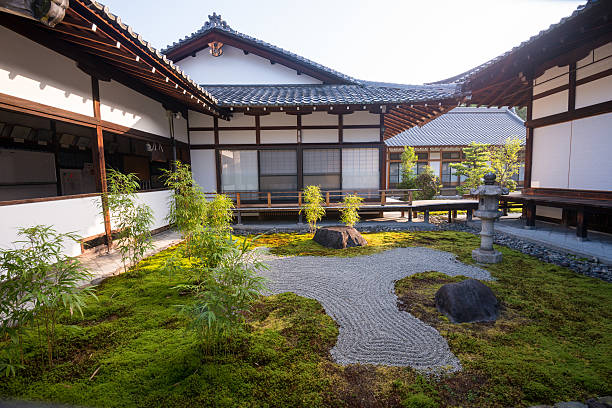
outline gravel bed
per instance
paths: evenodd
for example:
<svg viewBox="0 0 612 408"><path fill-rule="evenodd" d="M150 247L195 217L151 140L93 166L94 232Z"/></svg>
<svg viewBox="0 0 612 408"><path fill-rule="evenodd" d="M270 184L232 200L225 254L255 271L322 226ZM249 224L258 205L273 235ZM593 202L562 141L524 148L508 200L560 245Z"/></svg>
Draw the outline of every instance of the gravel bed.
<svg viewBox="0 0 612 408"><path fill-rule="evenodd" d="M576 272L587 276L601 279L608 282L612 282L612 267L598 262L596 259L586 259L575 255L562 252L540 245L513 237L498 231L494 235L494 240L495 244L503 245L521 252L535 257L542 261L568 268ZM441 219L433 218L431 221L437 225L439 229L446 230L469 232L476 235L480 232L479 228L468 225L463 222L456 222L449 224Z"/></svg>
<svg viewBox="0 0 612 408"><path fill-rule="evenodd" d="M442 371L454 372L461 369L459 361L451 352L446 341L435 329L397 307L397 298L394 291L394 282L409 275L429 271L438 271L452 276L463 275L482 280L490 280L491 276L488 271L458 262L454 254L421 247L395 249L372 255L349 258L325 257L266 257L270 269L263 274L270 279L269 286L270 293L294 292L299 295L318 300L327 312L339 325L338 343L331 350L332 357L340 364L356 363L401 366L410 366L420 370L436 373Z"/></svg>

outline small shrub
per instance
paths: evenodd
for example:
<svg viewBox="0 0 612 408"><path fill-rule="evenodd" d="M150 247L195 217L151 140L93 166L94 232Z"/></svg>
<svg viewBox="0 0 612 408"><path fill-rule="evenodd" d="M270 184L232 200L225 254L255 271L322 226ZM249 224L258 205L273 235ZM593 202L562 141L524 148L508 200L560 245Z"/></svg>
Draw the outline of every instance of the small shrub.
<svg viewBox="0 0 612 408"><path fill-rule="evenodd" d="M234 206L233 202L230 198L223 194L216 194L213 200L207 202L204 223L206 226L215 230L224 232L231 231L231 223L233 219L233 214L232 210Z"/></svg>
<svg viewBox="0 0 612 408"><path fill-rule="evenodd" d="M343 202L343 206L340 210L341 214L341 222L347 226L352 227L358 222L360 218L358 212L359 209L364 198L351 194L347 194L349 195L344 196Z"/></svg>
<svg viewBox="0 0 612 408"><path fill-rule="evenodd" d="M313 233L317 230L317 222L322 219L326 212L322 205L324 200L319 186L311 186L306 187L304 190L304 200L305 204L300 211L304 211L306 215L306 219L310 227L310 232Z"/></svg>
<svg viewBox="0 0 612 408"><path fill-rule="evenodd" d="M406 408L436 408L439 406L437 402L423 393L418 393L416 394L410 395L402 400L402 406Z"/></svg>
<svg viewBox="0 0 612 408"><path fill-rule="evenodd" d="M440 193L440 190L442 186L438 177L434 173L430 166L426 166L424 172L418 175L415 180L415 187L419 189L420 191L415 192L415 199L420 200L430 200Z"/></svg>
<svg viewBox="0 0 612 408"><path fill-rule="evenodd" d="M118 231L116 245L122 257L124 269L134 265L143 258L147 251L153 248L151 230L154 220L153 210L145 204L138 204L136 194L139 188L138 177L134 174L125 174L113 169L107 169L107 176L108 192L103 199L108 203L112 224Z"/></svg>
<svg viewBox="0 0 612 408"><path fill-rule="evenodd" d="M22 340L28 330L38 335L40 346L46 349L48 364L52 366L56 340L56 325L61 311L65 309L71 313L78 312L82 315L85 295L93 295L93 288L79 288L90 275L81 265L77 259L63 254L64 242L78 239L74 234L60 234L49 226L38 225L33 227L20 229L18 234L26 239L14 243L18 249L0 249L0 282L0 341L6 340L0 350L0 369L7 375L14 375L18 368L23 367L24 359Z"/></svg>
<svg viewBox="0 0 612 408"><path fill-rule="evenodd" d="M207 212L207 202L203 193L198 185L193 179L192 173L189 165L176 160L175 165L175 170L164 170L165 185L174 192L170 204L169 213L167 219L169 223L174 225L184 238L189 241L192 235L201 229Z"/></svg>

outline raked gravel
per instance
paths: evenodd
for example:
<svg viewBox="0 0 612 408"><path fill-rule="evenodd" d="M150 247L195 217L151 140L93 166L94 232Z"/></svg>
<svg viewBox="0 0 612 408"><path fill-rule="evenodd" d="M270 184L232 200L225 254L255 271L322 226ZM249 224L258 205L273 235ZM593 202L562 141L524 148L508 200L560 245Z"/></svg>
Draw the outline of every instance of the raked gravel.
<svg viewBox="0 0 612 408"><path fill-rule="evenodd" d="M422 247L409 247L390 250L372 255L347 258L299 256L282 258L269 256L265 257L270 269L262 273L270 280L268 285L270 293L294 292L298 295L314 299L320 302L326 311L339 325L338 341L331 351L332 357L340 364L358 363L397 366L410 366L419 370L435 372L444 371L454 372L461 369L459 361L451 352L445 339L434 329L408 313L398 309L394 286L394 282L409 275L429 271L438 271L451 276L463 275L481 280L491 280L489 271L459 262L453 254Z"/></svg>

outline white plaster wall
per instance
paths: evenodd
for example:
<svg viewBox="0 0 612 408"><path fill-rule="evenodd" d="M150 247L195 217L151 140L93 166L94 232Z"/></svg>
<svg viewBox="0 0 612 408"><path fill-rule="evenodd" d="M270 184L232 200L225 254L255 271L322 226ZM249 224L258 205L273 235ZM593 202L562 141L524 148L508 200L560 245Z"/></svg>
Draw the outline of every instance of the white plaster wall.
<svg viewBox="0 0 612 408"><path fill-rule="evenodd" d="M74 232L83 238L104 233L103 218L98 207L99 197L86 197L61 200L13 205L5 206L0 206L0 247L5 248L12 247L12 242L20 239L17 234L17 229L41 225L51 225L58 232L63 233ZM64 253L71 256L78 256L81 252L79 243L71 243L65 242Z"/></svg>
<svg viewBox="0 0 612 408"><path fill-rule="evenodd" d="M608 77L601 78L576 87L576 100L575 107L579 108L605 102L612 100L612 76L606 76Z"/></svg>
<svg viewBox="0 0 612 408"><path fill-rule="evenodd" d="M343 125L380 125L380 115L371 113L367 111L357 111L351 114L347 114L343 115Z"/></svg>
<svg viewBox="0 0 612 408"><path fill-rule="evenodd" d="M535 95L554 88L565 85L569 84L569 67L568 65L560 67L556 66L548 69L539 77L534 80L534 86L533 91Z"/></svg>
<svg viewBox="0 0 612 408"><path fill-rule="evenodd" d="M201 188L203 192L216 192L216 170L215 153L213 149L208 150L193 149L195 150L191 150L191 166L194 179Z"/></svg>
<svg viewBox="0 0 612 408"><path fill-rule="evenodd" d="M567 122L534 129L532 167L532 176L531 187L538 188L560 188L564 189L568 188L570 146L572 126L571 122Z"/></svg>
<svg viewBox="0 0 612 408"><path fill-rule="evenodd" d="M539 206L536 206L536 215L538 216L542 216L550 218L559 219L563 218L562 217L562 210L561 208L542 206L537 205Z"/></svg>
<svg viewBox="0 0 612 408"><path fill-rule="evenodd" d="M214 132L212 131L190 131L190 137L191 143L192 145L199 144L214 144Z"/></svg>
<svg viewBox="0 0 612 408"><path fill-rule="evenodd" d="M572 122L571 155L569 174L569 189L597 190L612 191L612 160L610 156L612 149L612 139L611 135L612 123L612 113L600 115L577 120Z"/></svg>
<svg viewBox="0 0 612 408"><path fill-rule="evenodd" d="M124 126L152 133L161 136L169 138L169 122L166 111L160 103L141 94L121 84L114 81L106 82L100 80L100 99L101 119Z"/></svg>
<svg viewBox="0 0 612 408"><path fill-rule="evenodd" d="M75 62L28 39L0 25L0 93L6 94L77 113L89 116L93 116L91 77L77 68Z"/></svg>
<svg viewBox="0 0 612 408"><path fill-rule="evenodd" d="M590 52L588 56L577 62L577 72L576 76L577 80L581 79L606 70L612 68L612 58L607 58L612 56L612 42L609 43Z"/></svg>
<svg viewBox="0 0 612 408"><path fill-rule="evenodd" d="M533 100L533 109L532 118L535 119L552 115L559 113L566 112L568 108L569 91L565 90L545 97Z"/></svg>
<svg viewBox="0 0 612 408"><path fill-rule="evenodd" d="M297 130L262 130L260 136L260 140L262 144L279 143L297 143Z"/></svg>
<svg viewBox="0 0 612 408"><path fill-rule="evenodd" d="M169 212L169 207L172 196L172 192L168 190L162 191L155 191L138 193L136 194L138 203L148 205L152 209L154 216L154 222L151 228L153 230L168 225L167 217Z"/></svg>
<svg viewBox="0 0 612 408"><path fill-rule="evenodd" d="M178 65L189 74L192 79L201 84L318 84L322 82L307 75L297 75L297 71L278 64L271 65L270 61L253 54L244 55L243 50L224 44L222 56L213 57L208 48L204 49L197 53L195 57L190 56L178 61Z"/></svg>
<svg viewBox="0 0 612 408"><path fill-rule="evenodd" d="M190 127L210 127L210 128L214 127L214 117L210 115L207 115L196 111L188 110L189 124Z"/></svg>
<svg viewBox="0 0 612 408"><path fill-rule="evenodd" d="M186 143L189 141L188 134L188 129L187 122L186 118L183 118L179 113L179 118L174 117L174 128L175 136L176 140Z"/></svg>
<svg viewBox="0 0 612 408"><path fill-rule="evenodd" d="M337 126L339 122L338 119L338 115L334 114L330 114L326 112L314 112L307 115L302 116L302 126L319 125L332 125Z"/></svg>
<svg viewBox="0 0 612 408"><path fill-rule="evenodd" d="M271 114L265 115L260 116L260 126L297 126L297 115L289 115L285 113L281 112L272 112ZM303 115L302 118L303 118L310 115Z"/></svg>
<svg viewBox="0 0 612 408"><path fill-rule="evenodd" d="M338 130L336 129L318 130L320 129L302 129L302 143L338 143L339 139Z"/></svg>
<svg viewBox="0 0 612 408"><path fill-rule="evenodd" d="M376 142L380 141L380 129L343 129L343 142Z"/></svg>
<svg viewBox="0 0 612 408"><path fill-rule="evenodd" d="M227 127L231 126L232 127L255 127L255 116L250 115L246 115L242 113L234 113L230 120L228 121L221 119L219 121L219 127Z"/></svg>
<svg viewBox="0 0 612 408"><path fill-rule="evenodd" d="M256 144L256 135L254 130L239 131L235 130L227 130L223 131L219 131L219 144Z"/></svg>

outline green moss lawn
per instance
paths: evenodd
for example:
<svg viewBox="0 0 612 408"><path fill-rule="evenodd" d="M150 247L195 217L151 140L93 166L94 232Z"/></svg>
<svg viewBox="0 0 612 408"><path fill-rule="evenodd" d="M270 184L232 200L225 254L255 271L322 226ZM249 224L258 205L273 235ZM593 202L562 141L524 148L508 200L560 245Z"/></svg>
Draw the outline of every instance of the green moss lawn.
<svg viewBox="0 0 612 408"><path fill-rule="evenodd" d="M0 378L0 396L101 407L202 406L241 407L316 406L502 407L580 399L612 392L612 285L541 261L500 246L505 262L487 267L497 281L488 283L502 302L503 312L497 323L451 324L436 312L432 299L438 287L453 280L437 270L397 281L398 305L439 330L460 360L465 370L442 378L426 377L408 368L361 366L340 367L332 362L328 354L337 337L337 326L316 301L286 293L260 299L247 315L247 330L229 343L205 354L200 340L187 327L187 321L177 313L176 305L192 301L171 287L186 281L185 275L166 276L160 269L172 248L142 262L139 269L107 280L97 288L98 300L90 299L84 318L64 316L58 329L60 339L56 364L51 368L43 366L44 354L26 338L27 366L16 378ZM478 244L478 238L470 233L436 232L364 234L371 246L356 249L328 250L313 242L310 235L282 234L262 236L258 243L277 255L351 256L365 255L397 247L426 246L455 253L464 263L472 263L470 253Z"/></svg>

